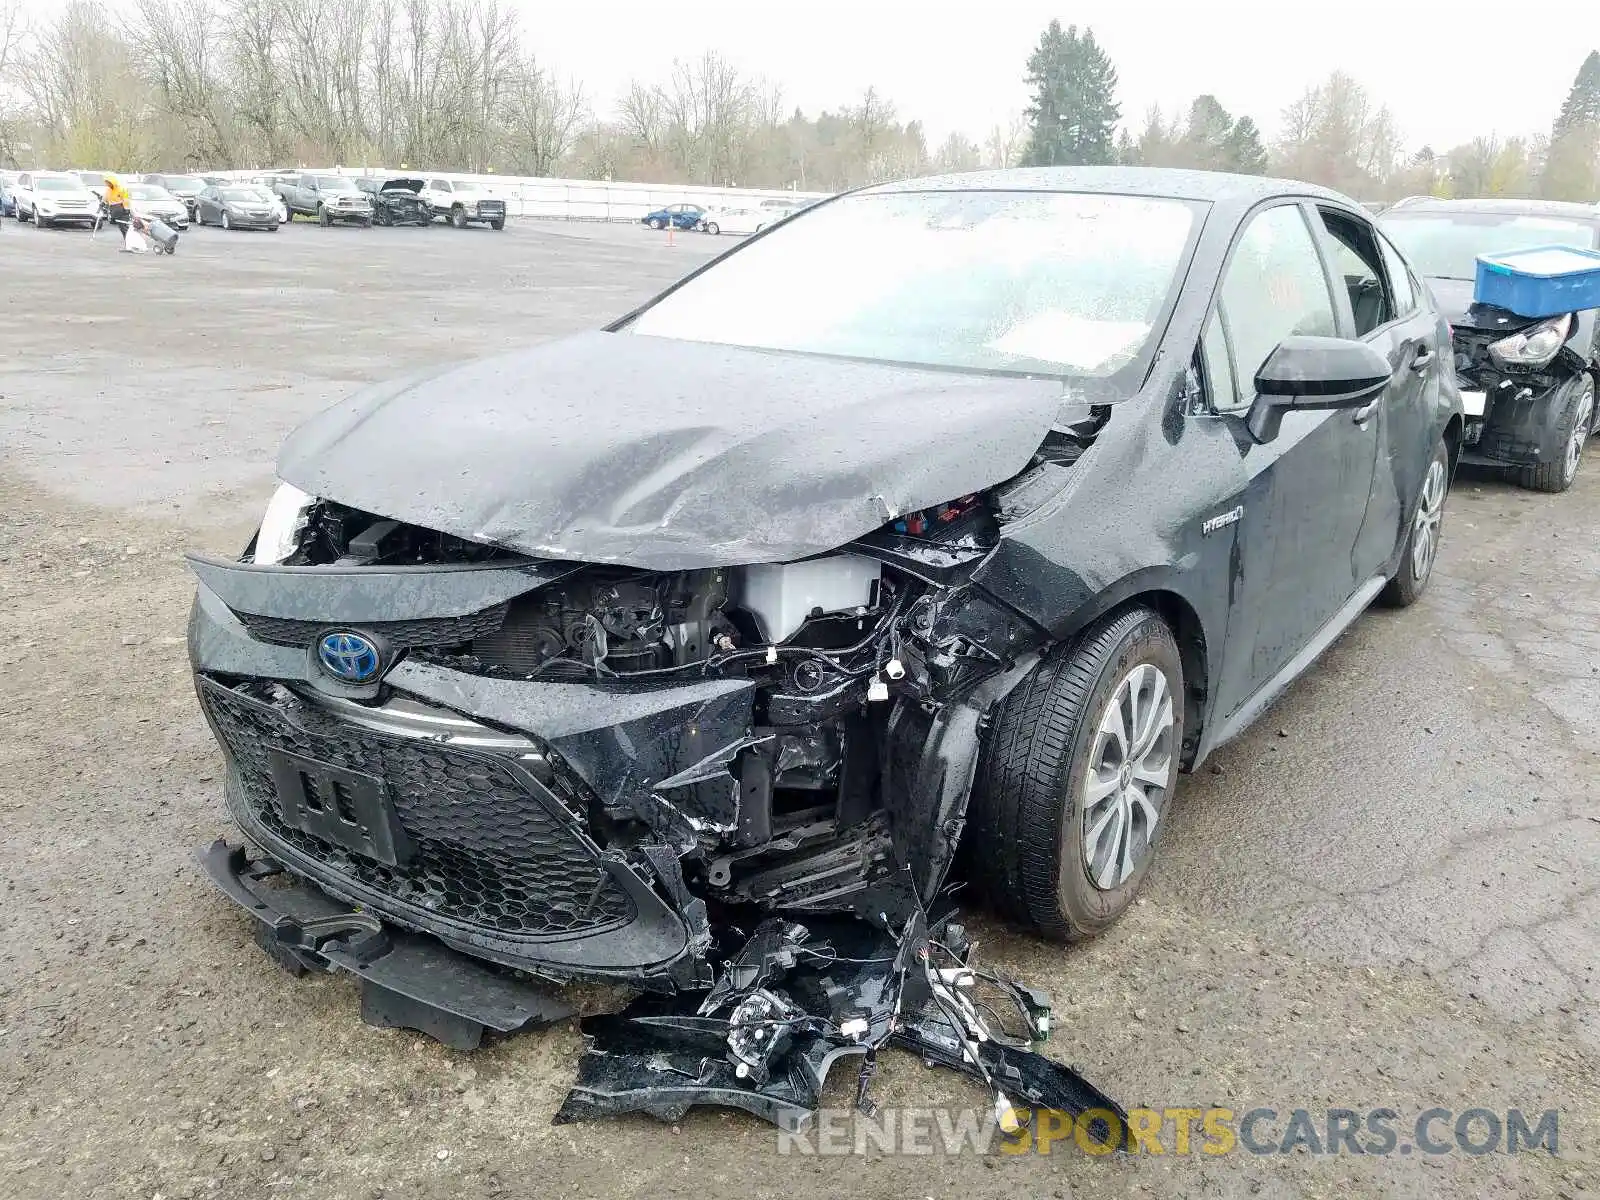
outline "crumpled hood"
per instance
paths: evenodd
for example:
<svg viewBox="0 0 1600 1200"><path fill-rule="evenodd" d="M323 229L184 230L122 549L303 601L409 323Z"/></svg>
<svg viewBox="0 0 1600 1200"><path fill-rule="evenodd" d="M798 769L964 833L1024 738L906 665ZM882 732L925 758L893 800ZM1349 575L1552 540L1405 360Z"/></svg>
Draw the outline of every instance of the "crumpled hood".
<svg viewBox="0 0 1600 1200"><path fill-rule="evenodd" d="M1060 381L954 373L734 348L625 333L595 332L367 390L309 420L290 435L279 456L278 474L307 492L386 517L540 556L671 570L790 560L834 549L897 516L1000 483L1023 469L1049 429L1064 394Z"/></svg>

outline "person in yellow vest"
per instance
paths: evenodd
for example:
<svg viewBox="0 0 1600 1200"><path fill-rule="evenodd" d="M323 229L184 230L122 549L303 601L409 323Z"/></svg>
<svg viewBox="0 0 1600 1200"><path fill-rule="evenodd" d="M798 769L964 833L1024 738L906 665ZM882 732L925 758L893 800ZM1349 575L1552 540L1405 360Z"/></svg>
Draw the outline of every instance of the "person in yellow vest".
<svg viewBox="0 0 1600 1200"><path fill-rule="evenodd" d="M116 177L107 174L104 179L105 188L103 202L106 208L109 221L125 233L132 219L129 193Z"/></svg>

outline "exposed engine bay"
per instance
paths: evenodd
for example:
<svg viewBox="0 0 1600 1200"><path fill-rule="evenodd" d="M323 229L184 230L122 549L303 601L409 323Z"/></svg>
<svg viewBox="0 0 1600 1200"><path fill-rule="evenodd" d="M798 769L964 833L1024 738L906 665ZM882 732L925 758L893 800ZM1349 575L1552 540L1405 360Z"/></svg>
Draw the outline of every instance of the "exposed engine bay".
<svg viewBox="0 0 1600 1200"><path fill-rule="evenodd" d="M794 561L671 570L544 560L304 496L264 527L241 563L191 559L202 584L190 637L202 706L230 760L228 807L254 850L218 843L200 856L214 883L259 920L263 945L286 967L357 973L367 1020L424 1029L457 1046L565 1014L539 981L602 980L641 987L646 995L622 1014L584 1022L593 1040L560 1120L637 1110L674 1118L692 1103L728 1104L789 1122L815 1109L829 1063L843 1054L862 1055L861 1106L877 1049L896 1042L990 1084L1002 1126L1025 1120L1021 1107L1119 1110L1086 1082L1027 1048L1049 1032L1049 1001L1035 990L976 971L944 887L960 836L986 707L1036 664L1049 634L970 579L995 545L1001 521L1049 493L1095 432L1093 421L1058 431L1012 484L906 514L838 550ZM1011 1031L974 994L988 986L1016 1011Z"/></svg>

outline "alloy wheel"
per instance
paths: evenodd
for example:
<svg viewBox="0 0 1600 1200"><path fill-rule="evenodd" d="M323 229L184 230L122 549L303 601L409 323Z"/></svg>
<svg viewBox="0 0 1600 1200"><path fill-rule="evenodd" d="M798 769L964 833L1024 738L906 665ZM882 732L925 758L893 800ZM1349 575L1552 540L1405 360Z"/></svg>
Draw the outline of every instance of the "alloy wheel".
<svg viewBox="0 0 1600 1200"><path fill-rule="evenodd" d="M1097 729L1084 788L1082 808L1083 856L1088 879L1100 890L1112 890L1130 878L1150 852L1160 814L1166 800L1173 754L1176 719L1172 695L1165 673L1153 664L1143 663L1134 667L1117 683Z"/></svg>
<svg viewBox="0 0 1600 1200"><path fill-rule="evenodd" d="M1566 447L1564 469L1566 479L1570 480L1575 477L1587 439L1590 435L1593 416L1594 394L1592 385L1586 385L1579 403L1579 407L1574 425Z"/></svg>
<svg viewBox="0 0 1600 1200"><path fill-rule="evenodd" d="M1444 462L1436 458L1430 465L1424 480L1415 517L1412 541L1411 565L1413 578L1424 581L1428 576L1437 550L1438 534L1446 491L1446 470Z"/></svg>

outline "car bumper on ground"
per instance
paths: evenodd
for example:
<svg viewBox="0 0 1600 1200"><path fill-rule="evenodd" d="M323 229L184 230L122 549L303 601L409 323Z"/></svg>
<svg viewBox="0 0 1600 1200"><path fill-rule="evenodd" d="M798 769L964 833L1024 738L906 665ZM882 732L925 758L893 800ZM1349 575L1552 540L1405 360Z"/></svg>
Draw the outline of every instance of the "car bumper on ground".
<svg viewBox="0 0 1600 1200"><path fill-rule="evenodd" d="M484 1032L510 1033L566 1017L573 1011L560 999L530 983L453 950L436 939L386 924L368 913L333 900L309 884L288 876L279 864L219 840L197 851L199 864L218 891L254 919L256 941L277 962L296 975L312 970L348 974L360 982L362 1018L373 1025L423 1030L454 1049L476 1049Z"/></svg>

